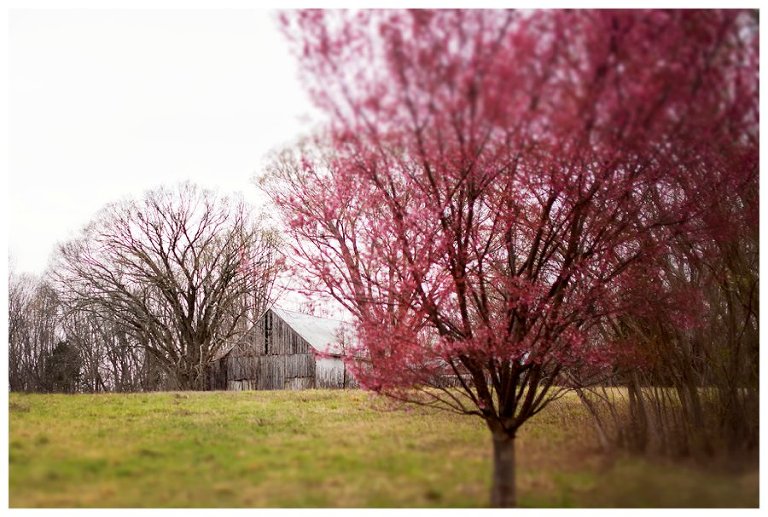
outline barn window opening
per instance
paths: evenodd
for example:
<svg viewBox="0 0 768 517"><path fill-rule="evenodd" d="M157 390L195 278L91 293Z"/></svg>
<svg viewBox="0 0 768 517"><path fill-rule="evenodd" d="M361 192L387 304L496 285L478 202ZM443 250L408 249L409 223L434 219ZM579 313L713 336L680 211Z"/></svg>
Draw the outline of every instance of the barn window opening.
<svg viewBox="0 0 768 517"><path fill-rule="evenodd" d="M271 312L267 312L264 317L264 327L263 331L264 337L264 354L266 355L269 353L269 349L272 335L272 316Z"/></svg>

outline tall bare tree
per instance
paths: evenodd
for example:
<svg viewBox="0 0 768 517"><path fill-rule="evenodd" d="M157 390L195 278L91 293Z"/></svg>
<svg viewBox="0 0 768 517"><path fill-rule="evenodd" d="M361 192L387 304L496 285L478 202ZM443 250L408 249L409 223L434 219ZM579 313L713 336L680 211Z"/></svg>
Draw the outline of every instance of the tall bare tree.
<svg viewBox="0 0 768 517"><path fill-rule="evenodd" d="M54 274L70 310L90 311L124 325L127 335L173 378L178 389L202 389L204 380L204 368L225 344L247 329L249 319L261 313L269 302L278 265L276 234L265 229L242 201L218 195L190 184L184 184L174 189L161 189L147 193L144 198L108 205L76 240L60 246L60 258Z"/></svg>

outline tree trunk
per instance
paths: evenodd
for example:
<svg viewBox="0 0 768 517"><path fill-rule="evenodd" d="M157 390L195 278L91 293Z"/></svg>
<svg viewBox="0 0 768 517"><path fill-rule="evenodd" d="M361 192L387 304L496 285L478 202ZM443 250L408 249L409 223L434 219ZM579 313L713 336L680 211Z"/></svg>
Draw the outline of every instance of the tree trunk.
<svg viewBox="0 0 768 517"><path fill-rule="evenodd" d="M181 391L193 391L195 388L195 379L193 374L191 374L187 371L175 371L176 390Z"/></svg>
<svg viewBox="0 0 768 517"><path fill-rule="evenodd" d="M635 451L644 452L648 449L649 441L649 419L643 398L643 393L636 372L632 372L627 387L629 397L630 429L630 434L632 442L630 445Z"/></svg>
<svg viewBox="0 0 768 517"><path fill-rule="evenodd" d="M515 456L514 437L503 433L493 433L493 482L491 496L491 506L498 508L511 508L516 506L515 471Z"/></svg>
<svg viewBox="0 0 768 517"><path fill-rule="evenodd" d="M576 392L582 404L588 411L592 417L592 421L594 426L599 443L604 453L608 454L608 453L612 452L610 442L602 420L598 411L594 404L585 394L581 388L576 388Z"/></svg>

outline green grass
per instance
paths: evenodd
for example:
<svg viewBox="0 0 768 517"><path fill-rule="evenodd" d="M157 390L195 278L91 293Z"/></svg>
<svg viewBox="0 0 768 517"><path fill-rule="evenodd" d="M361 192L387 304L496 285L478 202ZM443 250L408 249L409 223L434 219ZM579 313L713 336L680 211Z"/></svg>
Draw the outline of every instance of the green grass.
<svg viewBox="0 0 768 517"><path fill-rule="evenodd" d="M306 391L298 392L246 392L73 395L10 395L10 506L15 507L472 507L487 505L490 487L490 435L479 419L417 408L405 408L360 391ZM757 467L733 472L625 457L607 460L593 445L582 409L574 399L563 399L524 425L517 440L519 505L527 507L644 506L753 507L758 505Z"/></svg>

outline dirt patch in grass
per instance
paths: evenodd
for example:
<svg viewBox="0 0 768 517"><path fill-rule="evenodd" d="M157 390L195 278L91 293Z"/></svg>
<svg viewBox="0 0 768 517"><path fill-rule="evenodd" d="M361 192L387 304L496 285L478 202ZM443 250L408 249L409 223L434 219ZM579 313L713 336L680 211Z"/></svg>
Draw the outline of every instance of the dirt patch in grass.
<svg viewBox="0 0 768 517"><path fill-rule="evenodd" d="M9 412L20 413L26 413L30 411L30 407L27 403L12 401L9 404Z"/></svg>

